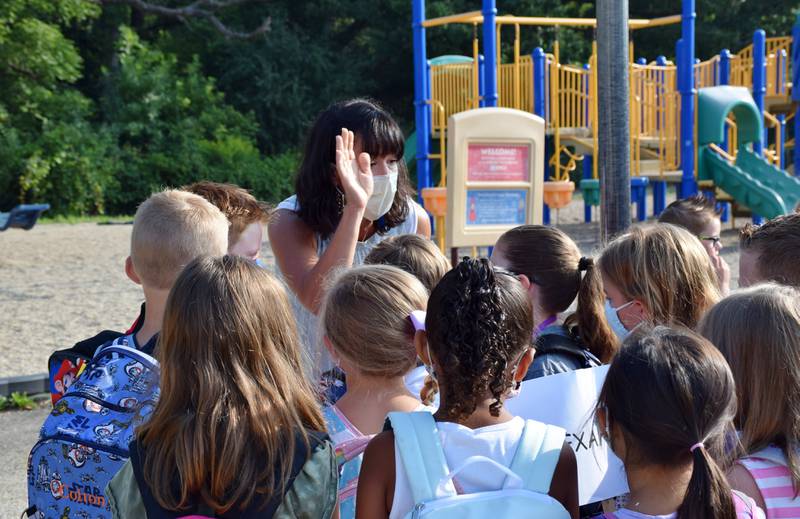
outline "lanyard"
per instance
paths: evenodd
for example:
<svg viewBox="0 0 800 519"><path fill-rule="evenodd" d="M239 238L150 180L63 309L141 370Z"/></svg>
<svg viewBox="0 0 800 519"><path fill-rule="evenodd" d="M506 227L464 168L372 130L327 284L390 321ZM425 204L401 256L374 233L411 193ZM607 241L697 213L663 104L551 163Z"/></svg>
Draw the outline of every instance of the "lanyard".
<svg viewBox="0 0 800 519"><path fill-rule="evenodd" d="M536 331L537 335L545 329L557 321L557 316L553 315L548 318L537 326Z"/></svg>

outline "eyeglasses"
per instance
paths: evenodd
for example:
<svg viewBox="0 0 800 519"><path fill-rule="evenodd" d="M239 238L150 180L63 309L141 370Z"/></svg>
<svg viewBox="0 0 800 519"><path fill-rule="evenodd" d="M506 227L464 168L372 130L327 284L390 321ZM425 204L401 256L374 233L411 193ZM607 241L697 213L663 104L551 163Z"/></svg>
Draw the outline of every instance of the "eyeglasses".
<svg viewBox="0 0 800 519"><path fill-rule="evenodd" d="M721 240L720 236L703 236L701 235L697 237L702 241L711 241L714 246L716 246L720 244Z"/></svg>

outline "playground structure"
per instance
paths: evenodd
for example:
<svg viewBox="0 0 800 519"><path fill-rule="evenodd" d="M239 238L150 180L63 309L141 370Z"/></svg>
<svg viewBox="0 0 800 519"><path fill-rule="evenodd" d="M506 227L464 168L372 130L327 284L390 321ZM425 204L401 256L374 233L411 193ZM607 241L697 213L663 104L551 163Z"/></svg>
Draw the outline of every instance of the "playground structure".
<svg viewBox="0 0 800 519"><path fill-rule="evenodd" d="M752 44L734 54L726 50L703 62L695 59L694 0L683 0L682 14L649 20L629 20L630 31L681 23L681 36L676 45L676 64L661 56L648 63L643 57L633 61L634 47L629 43L631 190L639 221L647 217L647 186L652 186L654 216L666 207L667 183L675 183L680 199L701 191L716 198L728 219L728 203L751 210L755 220L789 212L800 199L800 183L784 170L800 173L800 152L795 145L796 137L787 139L787 126L793 123L794 136L800 134L800 120L796 115L800 92L791 88L800 78L800 13L791 36L766 38L764 31L755 31ZM424 0L412 0L413 11L416 133L415 140L418 186L429 210L439 221L444 190L432 188L432 160L440 161L440 188L446 185L446 146L448 117L470 109L498 106L530 112L544 118L550 143L544 192L544 221L549 223L549 211L569 204L574 188L569 175L582 163L580 186L585 204L585 221L591 221L592 207L600 204L597 161L598 127L596 43L588 63L577 66L562 62L558 41L554 42L551 54L537 47L529 54L521 53L520 36L522 26L596 27L596 20L509 16L496 14L495 0L483 0L483 10L425 20ZM472 56L443 56L428 60L426 53L426 30L450 24L473 25ZM501 40L503 27L513 27L513 61L502 63ZM787 167L787 153L793 148L793 165ZM438 142L438 152L432 153L431 143ZM718 88L726 84L740 89Z"/></svg>

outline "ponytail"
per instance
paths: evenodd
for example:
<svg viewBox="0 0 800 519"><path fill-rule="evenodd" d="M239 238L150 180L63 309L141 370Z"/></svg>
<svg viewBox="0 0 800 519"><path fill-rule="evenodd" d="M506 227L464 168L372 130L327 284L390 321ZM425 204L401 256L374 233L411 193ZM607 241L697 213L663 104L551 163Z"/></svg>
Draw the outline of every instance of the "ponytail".
<svg viewBox="0 0 800 519"><path fill-rule="evenodd" d="M683 519L737 519L736 510L732 495L732 491L721 469L703 446L697 445L692 448L693 466L692 475L683 501L677 511L677 516Z"/></svg>
<svg viewBox="0 0 800 519"><path fill-rule="evenodd" d="M581 340L588 350L604 364L609 363L619 347L619 343L606 321L604 314L604 295L601 275L598 267L592 258L582 257L578 265L578 271L585 271L579 287L576 312L568 317L565 323L568 327L577 325Z"/></svg>
<svg viewBox="0 0 800 519"><path fill-rule="evenodd" d="M492 416L499 416L502 406L503 398L513 385L512 375L508 367L529 347L533 325L532 308L526 292L517 277L506 271L495 270L488 260L464 258L456 267L446 274L433 290L429 299L426 323L428 345L436 367L436 374L447 410L441 407L439 411L451 421L458 421L471 415L485 395L490 394L493 400L488 409ZM428 377L421 395L424 399L432 397L434 384Z"/></svg>

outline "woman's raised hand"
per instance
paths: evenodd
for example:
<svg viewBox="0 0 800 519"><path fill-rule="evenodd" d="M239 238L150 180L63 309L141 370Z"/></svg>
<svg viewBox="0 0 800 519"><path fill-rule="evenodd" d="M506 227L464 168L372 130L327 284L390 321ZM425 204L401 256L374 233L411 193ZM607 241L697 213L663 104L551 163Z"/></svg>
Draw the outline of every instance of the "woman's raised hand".
<svg viewBox="0 0 800 519"><path fill-rule="evenodd" d="M341 135L336 136L336 163L337 173L345 195L346 205L360 209L364 209L373 191L373 181L370 163L370 157L368 153L360 153L356 161L354 149L354 133L342 127Z"/></svg>

